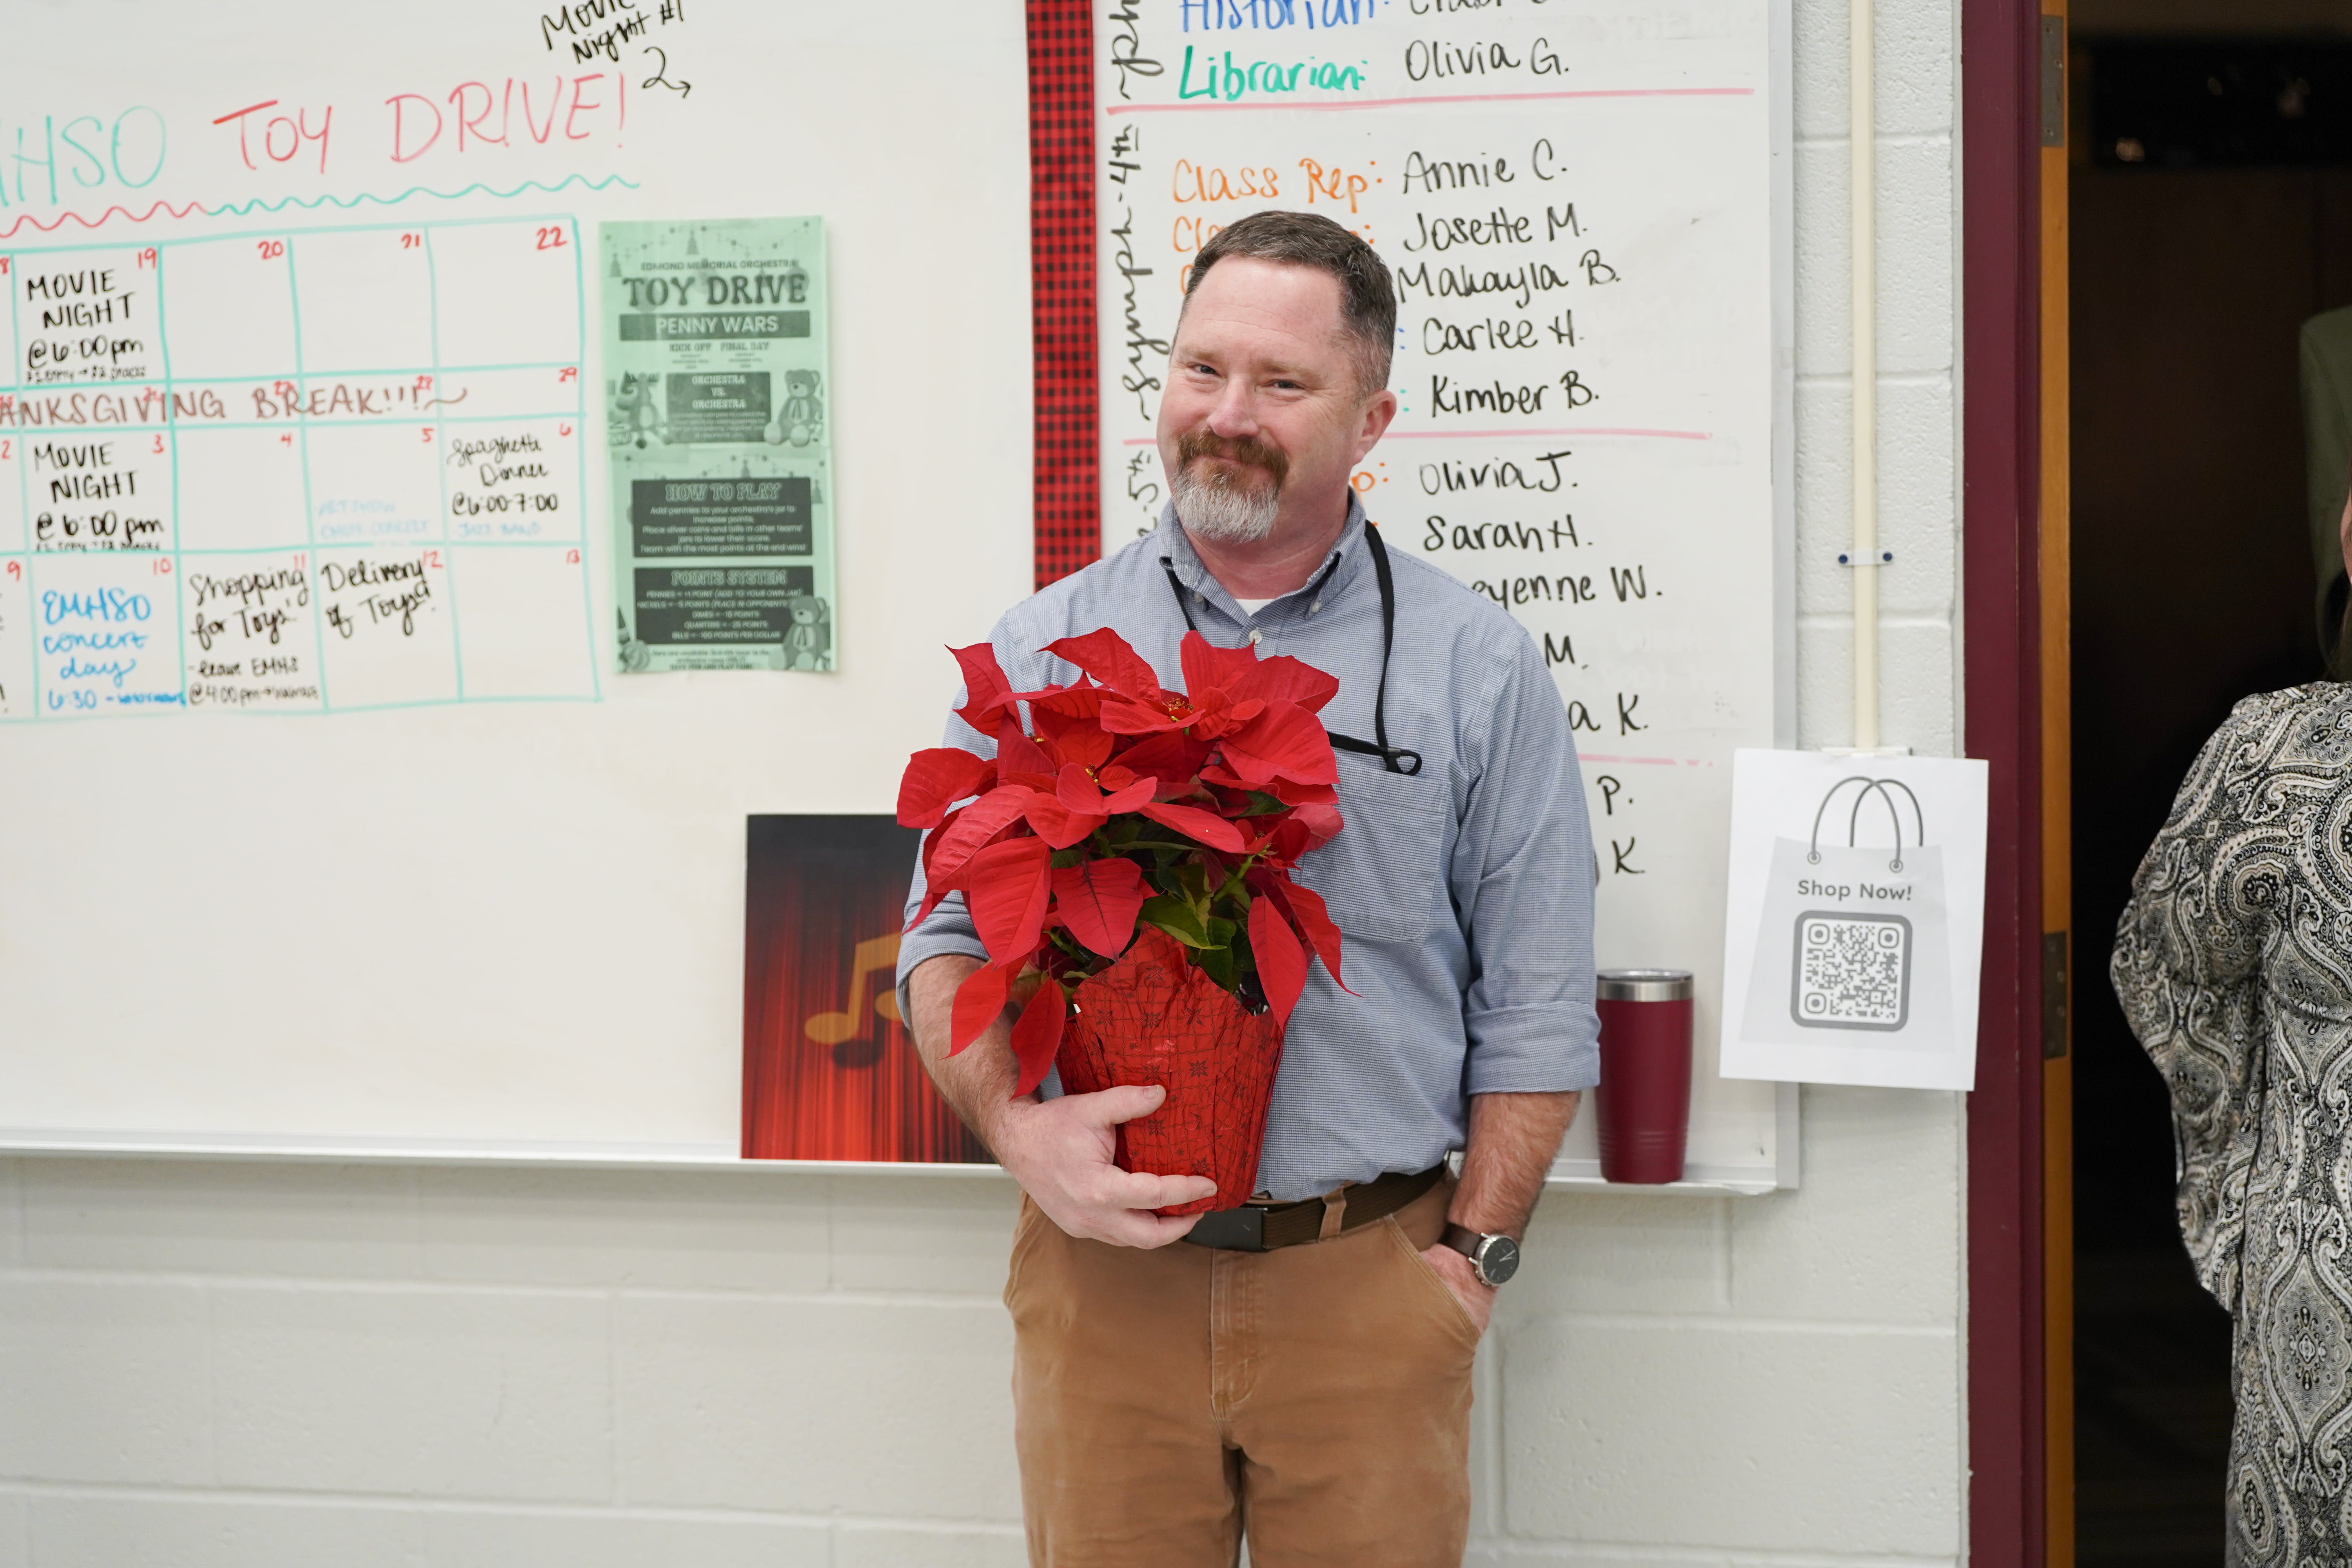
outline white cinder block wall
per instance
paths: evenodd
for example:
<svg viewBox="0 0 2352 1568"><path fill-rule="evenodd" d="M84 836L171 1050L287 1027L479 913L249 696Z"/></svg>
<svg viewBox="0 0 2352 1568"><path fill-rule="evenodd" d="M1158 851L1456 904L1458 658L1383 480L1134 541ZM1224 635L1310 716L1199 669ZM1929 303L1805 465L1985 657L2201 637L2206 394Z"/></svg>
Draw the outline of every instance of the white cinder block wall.
<svg viewBox="0 0 2352 1568"><path fill-rule="evenodd" d="M509 1568L517 1564L975 1568L1022 1562L1009 1433L1009 1331L997 1300L1015 1194L1003 1179L39 1159L0 1160L0 1568ZM1958 1562L1965 1510L1962 1106L1954 1095L1813 1089L1803 1096L1803 1190L1752 1200L1600 1194L1548 1199L1481 1360L1475 1563L1882 1568ZM1887 738L1935 754L1958 747L1957 13L1950 0L1879 5L1882 415ZM1796 0L1801 741L1817 746L1850 737L1845 583L1833 560L1849 530L1845 9L1837 0Z"/></svg>

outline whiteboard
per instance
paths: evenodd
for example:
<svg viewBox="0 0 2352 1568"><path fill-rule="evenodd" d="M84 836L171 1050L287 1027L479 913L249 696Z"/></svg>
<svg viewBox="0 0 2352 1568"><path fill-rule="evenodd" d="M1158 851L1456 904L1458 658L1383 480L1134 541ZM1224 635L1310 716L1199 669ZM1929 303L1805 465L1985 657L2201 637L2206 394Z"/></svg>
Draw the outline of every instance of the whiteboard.
<svg viewBox="0 0 2352 1568"><path fill-rule="evenodd" d="M1190 0L1168 5L1097 4L1094 36L1103 512L1107 549L1150 531L1165 500L1154 433L1158 392L1192 251L1242 215L1275 206L1321 213L1370 240L1390 266L1399 296L1395 423L1354 479L1383 537L1487 594L1523 623L1543 650L1576 731L1597 849L1596 955L1601 966L1689 968L1697 979L1691 1175L1736 1184L1793 1179L1793 1101L1774 1085L1725 1080L1716 1072L1732 751L1793 743L1792 237L1789 16L1785 0L1640 0L1530 6L1340 0ZM1595 1172L1594 1117L1572 1131L1560 1173Z"/></svg>
<svg viewBox="0 0 2352 1568"><path fill-rule="evenodd" d="M603 219L819 216L827 230L839 587L835 674L617 674L598 334L581 328L576 403L522 387L505 416L578 426L586 447L555 491L577 520L579 585L568 602L542 578L511 596L541 618L476 616L504 671L465 700L328 713L159 711L0 718L0 1145L703 1160L731 1160L739 1139L744 818L757 813L887 811L906 752L934 742L952 677L940 647L976 640L1031 584L1028 84L1020 5L836 7L717 0L561 7L423 0L355 49L290 0L203 9L132 0L108 5L23 5L43 42L0 63L0 252L137 265L142 250L304 256L428 237L437 265L474 240L537 247L551 229L580 253ZM1771 53L1754 96L1768 116L1769 432L1742 438L1769 449L1768 551L1745 612L1769 626L1770 716L1746 707L1725 734L1789 719L1787 15L1745 5L1562 13L1588 33L1728 16ZM1703 1060L1693 1176L1755 1187L1793 1172L1792 1105L1722 1100ZM507 258L449 271L455 363L509 363L465 342L561 321L561 277L516 271ZM1717 931L1718 895L1695 872L1603 931L1603 962L1672 961L1630 933ZM1699 792L1674 858L1706 863L1708 800ZM196 311L223 353L247 353L235 321ZM511 363L558 370L564 350L534 339ZM1164 23L1176 2L1098 3L1097 22L1133 8ZM1591 1177L1588 1117L1559 1173ZM32 565L31 541L0 538L0 556ZM574 271L574 321L597 282ZM267 374L250 354L222 374Z"/></svg>
<svg viewBox="0 0 2352 1568"><path fill-rule="evenodd" d="M934 742L953 674L940 647L974 641L1030 585L1026 62L1020 5L824 6L721 0L574 6L568 30L557 5L424 0L358 37L312 5L256 0L228 7L18 3L11 17L27 46L0 62L0 256L53 275L138 267L150 247L183 279L212 264L225 278L342 252L403 266L402 235L431 241L446 363L581 368L574 386L477 384L469 395L587 449L539 487L567 522L542 575L455 564L469 700L344 713L110 711L0 718L0 1135L19 1145L593 1150L731 1158L739 1139L745 817L751 813L887 811L907 752ZM597 342L577 314L597 279L563 268L604 218L822 216L828 235L840 595L837 673L616 674ZM257 308L188 308L163 325L189 384L292 369ZM215 506L221 529L289 504L262 430L238 450L189 457L187 469L252 481L250 503ZM378 331L411 295L389 288L302 314L312 337ZM57 584L120 584L100 556L34 560L0 519L0 554ZM136 445L132 428L65 425L36 435ZM64 334L116 339L145 338L144 315ZM266 611L268 587L210 584Z"/></svg>

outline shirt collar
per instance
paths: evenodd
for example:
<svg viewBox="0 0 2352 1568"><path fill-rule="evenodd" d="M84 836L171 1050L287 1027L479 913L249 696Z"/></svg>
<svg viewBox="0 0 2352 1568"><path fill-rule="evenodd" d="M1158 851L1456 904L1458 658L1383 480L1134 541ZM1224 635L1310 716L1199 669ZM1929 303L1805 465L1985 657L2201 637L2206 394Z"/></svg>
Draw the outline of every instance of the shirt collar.
<svg viewBox="0 0 2352 1568"><path fill-rule="evenodd" d="M1201 560L1180 522L1171 500L1165 504L1150 544L1155 555L1169 562L1183 589L1212 604L1240 625L1251 619ZM1361 543L1368 519L1359 498L1350 492L1347 520L1336 542L1305 586L1312 590L1310 608L1333 602L1358 577L1365 552Z"/></svg>

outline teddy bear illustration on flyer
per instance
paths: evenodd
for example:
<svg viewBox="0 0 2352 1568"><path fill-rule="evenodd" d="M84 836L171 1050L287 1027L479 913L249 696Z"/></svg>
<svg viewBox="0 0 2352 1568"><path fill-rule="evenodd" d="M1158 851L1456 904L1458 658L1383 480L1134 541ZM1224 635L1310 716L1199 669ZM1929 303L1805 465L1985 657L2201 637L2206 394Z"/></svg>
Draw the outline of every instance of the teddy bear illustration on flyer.
<svg viewBox="0 0 2352 1568"><path fill-rule="evenodd" d="M831 630L829 608L822 599L797 595L787 602L791 624L783 637L786 669L815 671L830 669Z"/></svg>
<svg viewBox="0 0 2352 1568"><path fill-rule="evenodd" d="M820 374L812 370L789 370L783 373L785 395L778 405L777 415L766 432L769 444L804 447L823 439L824 413Z"/></svg>

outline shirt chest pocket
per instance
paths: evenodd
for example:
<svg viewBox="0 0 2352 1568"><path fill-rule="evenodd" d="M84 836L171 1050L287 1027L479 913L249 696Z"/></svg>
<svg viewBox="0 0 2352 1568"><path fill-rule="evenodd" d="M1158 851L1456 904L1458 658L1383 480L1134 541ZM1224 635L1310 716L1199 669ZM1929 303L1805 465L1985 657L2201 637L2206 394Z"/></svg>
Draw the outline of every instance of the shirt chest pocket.
<svg viewBox="0 0 2352 1568"><path fill-rule="evenodd" d="M1339 763L1339 806L1346 826L1331 842L1301 859L1296 879L1322 896L1345 939L1407 942L1426 938L1442 913L1449 912L1448 875L1453 823L1451 794L1442 777L1390 773L1372 763L1360 764L1343 755Z"/></svg>

